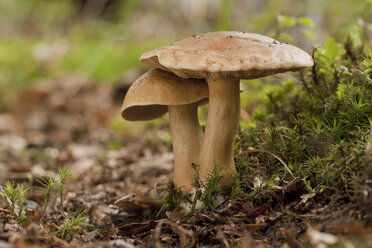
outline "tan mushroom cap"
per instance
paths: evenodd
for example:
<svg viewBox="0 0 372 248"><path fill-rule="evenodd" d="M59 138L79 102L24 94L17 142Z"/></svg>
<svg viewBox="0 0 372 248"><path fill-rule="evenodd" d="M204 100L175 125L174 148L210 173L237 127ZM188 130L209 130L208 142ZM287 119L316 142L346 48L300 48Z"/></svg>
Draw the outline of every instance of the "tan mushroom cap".
<svg viewBox="0 0 372 248"><path fill-rule="evenodd" d="M168 112L168 105L177 105L188 104L198 102L199 105L206 104L208 97L208 85L204 80L196 79L187 79L181 78L169 72L157 69L151 69L138 78L130 87L124 99L121 111L121 114L124 119L131 121L144 121L158 118Z"/></svg>
<svg viewBox="0 0 372 248"><path fill-rule="evenodd" d="M221 32L214 32L198 35L183 39L168 46L158 48L152 51L144 53L139 60L151 66L170 71L181 77L188 78L214 78L218 79L225 78L251 79L287 71L296 71L313 65L313 60L309 54L294 46L277 41L269 37L257 34L231 31L225 31Z"/></svg>

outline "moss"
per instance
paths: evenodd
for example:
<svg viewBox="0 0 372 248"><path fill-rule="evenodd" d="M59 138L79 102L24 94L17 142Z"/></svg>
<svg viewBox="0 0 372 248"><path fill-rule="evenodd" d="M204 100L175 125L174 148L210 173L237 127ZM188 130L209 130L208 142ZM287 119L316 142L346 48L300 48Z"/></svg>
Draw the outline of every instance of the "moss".
<svg viewBox="0 0 372 248"><path fill-rule="evenodd" d="M261 199L268 199L273 186L293 179L281 162L270 154L274 154L284 162L298 181L302 181L308 191L320 191L324 189L351 197L355 196L366 178L365 172L368 167L368 161L364 154L372 116L372 59L353 45L352 41L349 37L341 48L333 39L327 40L326 46L317 48L314 55L315 65L312 69L299 73L299 83L288 81L279 86L275 86L266 93L264 105L255 110L253 117L256 125L244 130L238 139L240 151L254 148L265 151L238 157L236 163L239 171L244 171L245 175L239 175L242 180L239 184L248 198L257 202ZM254 188L251 183L257 174L264 176L266 182L265 187Z"/></svg>

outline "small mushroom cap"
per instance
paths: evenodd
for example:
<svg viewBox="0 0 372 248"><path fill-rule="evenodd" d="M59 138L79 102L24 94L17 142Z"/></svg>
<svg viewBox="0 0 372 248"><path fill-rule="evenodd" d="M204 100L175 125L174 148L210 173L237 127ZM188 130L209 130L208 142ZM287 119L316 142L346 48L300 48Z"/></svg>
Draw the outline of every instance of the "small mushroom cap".
<svg viewBox="0 0 372 248"><path fill-rule="evenodd" d="M168 105L177 105L188 104L198 102L198 105L202 105L208 102L208 85L204 80L196 79L187 79L181 78L169 72L158 69L152 69L139 77L131 86L127 92L122 105L121 114L124 119L131 121L142 121L156 119L168 112Z"/></svg>
<svg viewBox="0 0 372 248"><path fill-rule="evenodd" d="M296 71L313 65L313 60L309 54L297 47L277 41L269 37L257 34L231 31L224 31L222 32L214 32L198 35L183 39L168 46L162 47L142 54L140 60L145 63L151 66L170 71L179 76L186 78L228 78L251 79L287 71Z"/></svg>

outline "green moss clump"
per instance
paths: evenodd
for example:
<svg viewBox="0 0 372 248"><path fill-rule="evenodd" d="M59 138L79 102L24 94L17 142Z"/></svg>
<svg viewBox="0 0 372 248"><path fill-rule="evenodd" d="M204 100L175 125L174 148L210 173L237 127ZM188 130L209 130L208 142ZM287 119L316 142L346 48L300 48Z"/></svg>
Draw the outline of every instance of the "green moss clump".
<svg viewBox="0 0 372 248"><path fill-rule="evenodd" d="M324 46L316 49L314 53L315 66L311 69L300 72L300 78L298 82L288 81L280 85L273 86L266 94L264 106L254 111L253 118L255 124L243 131L239 138L239 147L235 150L246 151L253 147L265 152L247 153L237 157L236 161L240 188L245 192L248 197L252 196L254 201L259 202L271 196L270 192L277 186L289 181L297 180L303 182L307 190L315 192L324 191L341 194L347 197L353 197L359 192L361 186L366 179L372 176L367 173L372 162L364 153L369 136L369 130L372 123L372 61L371 54L365 54L361 48L356 48L349 37L341 47L331 38L326 41ZM256 187L252 184L257 175L263 176L265 182L263 187Z"/></svg>

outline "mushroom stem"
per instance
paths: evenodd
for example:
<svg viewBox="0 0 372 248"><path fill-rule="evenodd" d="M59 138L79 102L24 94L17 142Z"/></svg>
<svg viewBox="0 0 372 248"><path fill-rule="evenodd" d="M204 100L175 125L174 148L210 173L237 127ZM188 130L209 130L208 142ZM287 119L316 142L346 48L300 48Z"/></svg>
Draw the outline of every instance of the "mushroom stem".
<svg viewBox="0 0 372 248"><path fill-rule="evenodd" d="M191 163L197 163L203 135L197 116L197 111L198 103L193 103L191 104L168 106L169 117L171 133L172 134L174 158L174 182L176 187L182 187L181 189L185 192L189 192L192 188L195 173Z"/></svg>
<svg viewBox="0 0 372 248"><path fill-rule="evenodd" d="M232 175L236 174L233 155L234 153L234 142L236 133L238 128L240 113L240 102L239 79L230 79L216 80L208 79L209 93L209 107L206 127L203 138L201 150L199 157L200 171L200 177L204 182L212 172L216 164L220 167L222 178L220 182L220 186L229 186L232 182Z"/></svg>

